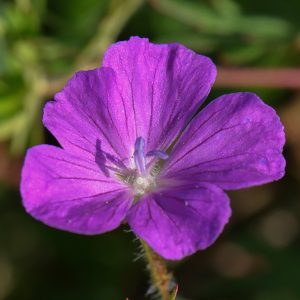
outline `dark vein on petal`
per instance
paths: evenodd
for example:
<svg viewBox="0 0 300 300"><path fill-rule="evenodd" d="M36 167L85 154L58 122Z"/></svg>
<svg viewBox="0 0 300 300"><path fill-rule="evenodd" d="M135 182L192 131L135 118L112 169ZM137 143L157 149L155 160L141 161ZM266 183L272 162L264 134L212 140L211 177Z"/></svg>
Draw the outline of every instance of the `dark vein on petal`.
<svg viewBox="0 0 300 300"><path fill-rule="evenodd" d="M59 176L55 177L51 177L55 180L75 180L90 181L106 183L112 183L112 181L110 180L104 180L93 178L77 177L68 177L62 176Z"/></svg>
<svg viewBox="0 0 300 300"><path fill-rule="evenodd" d="M181 156L171 163L168 167L169 169L175 165L181 160L188 155L197 148L199 147L216 135L223 131L229 130L242 125L243 124L237 124L229 127L223 128L220 129L215 132L202 141L198 144L193 147L187 151Z"/></svg>
<svg viewBox="0 0 300 300"><path fill-rule="evenodd" d="M116 123L113 119L113 117L112 117L110 109L108 107L108 96L107 94L106 101L106 105L102 100L102 102L108 113L110 118L111 122L115 128L116 131L118 135L125 152L126 154L127 150L127 149L124 143L124 137L122 137L115 123Z"/></svg>
<svg viewBox="0 0 300 300"><path fill-rule="evenodd" d="M94 157L95 157L95 153L94 153L87 149L81 146L76 144L70 140L66 138L66 139L69 143L77 148L90 154ZM86 160L82 160L89 163L93 163L95 162L94 160L88 161ZM96 146L94 145L93 145L94 147Z"/></svg>
<svg viewBox="0 0 300 300"><path fill-rule="evenodd" d="M71 128L65 127L64 128L65 131L70 133L70 134L78 136L78 137L83 139L87 142L92 146L94 146L94 144L90 141L92 140L87 139L81 132L77 130L73 124L69 123L66 124L71 126ZM63 138L68 140L68 141L70 140L64 137ZM60 125L61 127L61 124Z"/></svg>
<svg viewBox="0 0 300 300"><path fill-rule="evenodd" d="M74 166L80 167L87 170L92 171L98 174L99 174L99 170L93 169L86 166L63 159L49 155L45 155L45 153L43 156L48 158L54 160L62 162L73 165Z"/></svg>
<svg viewBox="0 0 300 300"><path fill-rule="evenodd" d="M146 203L149 215L147 222L147 223L146 227L148 225L150 221L148 220L152 220L155 227L158 232L159 232L159 228L154 218L153 217L151 207L149 201L146 200Z"/></svg>
<svg viewBox="0 0 300 300"><path fill-rule="evenodd" d="M249 155L257 155L257 153L245 153L241 154L238 154L227 156L217 158L205 161L200 162L194 165L192 165L188 167L183 168L176 171L177 174L182 172L193 168L198 167L204 164L214 162L220 160L231 158L236 158L240 156Z"/></svg>
<svg viewBox="0 0 300 300"><path fill-rule="evenodd" d="M84 108L80 106L75 111L82 114L82 116L86 116L86 118L87 122L95 128L99 130L105 138L107 142L110 146L113 151L118 155L121 157L122 157L120 154L112 144L110 141L110 140L103 129L94 119Z"/></svg>
<svg viewBox="0 0 300 300"><path fill-rule="evenodd" d="M93 123L96 126L106 139L106 140L112 149L118 156L119 154L119 157L123 157L122 156L118 150L117 152L117 150L114 146L110 141L110 140L106 134L105 133L101 126L90 116L87 114L86 114L89 119L90 117L90 119Z"/></svg>
<svg viewBox="0 0 300 300"><path fill-rule="evenodd" d="M193 175L198 175L210 173L215 173L226 172L230 172L240 170L246 170L250 168L246 167L242 167L242 165L238 165L240 166L237 166L233 168L224 169L214 170L205 170L191 173L187 173L192 176ZM256 169L255 171L257 172ZM259 172L262 173L264 172Z"/></svg>
<svg viewBox="0 0 300 300"><path fill-rule="evenodd" d="M99 125L94 119L94 118L89 115L82 107L79 107L75 109L75 113L84 115L86 116L86 120L94 127L95 126L103 135L110 146L115 152L117 154L121 157L120 153L117 151L115 147L111 144L110 140L103 130ZM80 137L81 137L91 144L92 148L96 146L90 141L84 137L80 131L77 130L79 129L75 127L75 124L70 123L66 123L68 124L72 127L75 133L79 133ZM68 138L65 138L68 142L77 147L93 155L95 155L96 154L88 150L72 143ZM76 107L72 106L70 106L74 109ZM91 122L88 121L92 121L92 125Z"/></svg>
<svg viewBox="0 0 300 300"><path fill-rule="evenodd" d="M135 130L135 135L137 138L138 132L137 134L137 129L136 114L135 103L133 93L133 89L132 82L133 78L130 78L125 67L124 61L121 58L120 61L122 65L124 72L126 75L128 81L130 85L131 95L131 99L134 116Z"/></svg>
<svg viewBox="0 0 300 300"><path fill-rule="evenodd" d="M165 210L156 199L153 201L161 211L171 222L176 228L179 231L177 232L181 232L180 228L176 223L169 215Z"/></svg>
<svg viewBox="0 0 300 300"><path fill-rule="evenodd" d="M84 200L88 200L101 196L106 195L117 192L125 191L128 189L124 188L120 188L120 189L113 190L100 193L98 193L93 195L81 197L75 198L64 200L54 201L52 202L53 204L60 203L74 202ZM104 200L104 205L105 203L105 201L110 201L108 200ZM119 192L117 196L120 194Z"/></svg>
<svg viewBox="0 0 300 300"><path fill-rule="evenodd" d="M216 111L213 113L204 121L195 129L191 135L189 135L188 139L187 139L183 142L188 143L190 142L190 141L198 131L199 130L209 121L220 112L223 110L223 106L221 109ZM179 141L180 143L180 140Z"/></svg>
<svg viewBox="0 0 300 300"><path fill-rule="evenodd" d="M114 209L111 209L111 213L106 219L109 221L113 219L118 211L120 210L121 206L123 203L123 201L120 202L114 205ZM116 197L112 199L110 199L111 202L115 201L117 197ZM120 223L122 220L121 218ZM101 207L97 208L98 209Z"/></svg>
<svg viewBox="0 0 300 300"><path fill-rule="evenodd" d="M118 86L118 84L116 80L116 76L114 76L115 86L116 84L116 89L122 101L123 108L125 117L125 122L127 130L127 135L130 140L130 135L128 123L127 108L126 110L125 100Z"/></svg>
<svg viewBox="0 0 300 300"><path fill-rule="evenodd" d="M157 72L159 65L161 61L161 54L158 60L157 58L157 63L155 67L154 72L153 80L151 86L151 94L150 101L151 99L150 110L150 120L149 124L148 133L147 141L150 141L151 134L152 132L153 114L154 104L153 106L154 98L154 85L156 81Z"/></svg>

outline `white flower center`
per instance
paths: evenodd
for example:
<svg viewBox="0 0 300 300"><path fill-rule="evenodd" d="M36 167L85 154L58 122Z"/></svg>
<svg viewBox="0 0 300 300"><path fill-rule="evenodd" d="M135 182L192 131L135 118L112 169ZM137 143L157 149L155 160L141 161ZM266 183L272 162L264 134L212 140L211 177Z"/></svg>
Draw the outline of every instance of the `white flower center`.
<svg viewBox="0 0 300 300"><path fill-rule="evenodd" d="M117 177L129 186L131 187L134 193L137 198L142 195L148 192L152 191L157 187L156 180L157 175L160 169L159 160L165 160L168 158L168 154L166 152L159 150L152 150L145 153L145 140L141 137L137 137L134 148L132 168L124 168L116 172ZM151 165L149 165L148 157L152 157Z"/></svg>
<svg viewBox="0 0 300 300"><path fill-rule="evenodd" d="M152 189L156 186L154 177L150 176L147 177L139 176L134 179L132 186L135 194L138 195L142 195Z"/></svg>

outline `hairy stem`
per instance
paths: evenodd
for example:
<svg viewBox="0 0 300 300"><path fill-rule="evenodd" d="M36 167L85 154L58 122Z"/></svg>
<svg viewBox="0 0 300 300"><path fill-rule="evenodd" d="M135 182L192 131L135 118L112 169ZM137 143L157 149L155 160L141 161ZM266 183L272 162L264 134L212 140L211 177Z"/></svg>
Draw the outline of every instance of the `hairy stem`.
<svg viewBox="0 0 300 300"><path fill-rule="evenodd" d="M168 272L166 264L163 258L161 257L150 248L145 241L141 240L140 239L144 252L145 260L147 261L152 283L155 288L156 288L160 295L162 300L169 300L170 298L170 287L172 279L172 275Z"/></svg>

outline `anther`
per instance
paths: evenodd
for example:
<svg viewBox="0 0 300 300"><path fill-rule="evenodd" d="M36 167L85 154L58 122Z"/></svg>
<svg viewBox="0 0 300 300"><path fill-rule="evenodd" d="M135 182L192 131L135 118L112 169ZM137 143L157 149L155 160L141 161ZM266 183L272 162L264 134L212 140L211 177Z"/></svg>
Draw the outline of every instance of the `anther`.
<svg viewBox="0 0 300 300"><path fill-rule="evenodd" d="M164 160L168 159L169 155L166 152L158 150L151 150L153 151L149 151L146 155L147 156L152 156L157 157Z"/></svg>
<svg viewBox="0 0 300 300"><path fill-rule="evenodd" d="M142 177L146 175L146 157L155 157L159 159L165 160L169 157L167 153L163 151L159 150L152 150L146 153L145 155L145 141L142 137L138 137L136 140L134 150L134 159L135 165L138 171L139 175L143 176Z"/></svg>

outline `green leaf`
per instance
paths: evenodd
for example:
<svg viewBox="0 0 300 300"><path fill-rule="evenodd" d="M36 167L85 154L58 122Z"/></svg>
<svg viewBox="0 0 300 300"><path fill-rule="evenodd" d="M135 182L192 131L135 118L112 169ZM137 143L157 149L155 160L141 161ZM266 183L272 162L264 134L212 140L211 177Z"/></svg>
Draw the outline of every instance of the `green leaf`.
<svg viewBox="0 0 300 300"><path fill-rule="evenodd" d="M20 93L22 92L15 92L17 93L12 93L8 95L1 95L0 93L0 122L11 117L13 115L19 110L20 110L22 106L21 103L20 98L22 94Z"/></svg>
<svg viewBox="0 0 300 300"><path fill-rule="evenodd" d="M23 120L21 116L21 115L18 114L13 117L5 121L0 123L0 140L1 142L11 138L13 135L17 127L21 124Z"/></svg>
<svg viewBox="0 0 300 300"><path fill-rule="evenodd" d="M221 15L228 18L231 18L239 16L241 14L241 10L239 5L235 2L231 0L212 0L212 2L211 2L216 11Z"/></svg>
<svg viewBox="0 0 300 300"><path fill-rule="evenodd" d="M260 44L250 44L252 45L247 44L247 45L236 46L233 48L229 50L224 50L223 54L222 55L222 60L226 62L226 64L234 65L238 65L247 64L257 60L261 58L266 52L265 46Z"/></svg>
<svg viewBox="0 0 300 300"><path fill-rule="evenodd" d="M240 14L237 6L227 0L224 2L219 0L215 0L213 7L202 3L196 3L180 0L152 0L152 4L156 9L165 14L176 19L189 26L201 32L219 35L231 35L238 34L269 38L286 38L292 36L292 29L290 23L282 19L273 17L255 16L247 16Z"/></svg>
<svg viewBox="0 0 300 300"><path fill-rule="evenodd" d="M238 32L258 37L281 38L286 38L290 36L292 32L292 29L290 25L287 21L276 18L261 16L247 16L240 19L238 23Z"/></svg>

